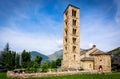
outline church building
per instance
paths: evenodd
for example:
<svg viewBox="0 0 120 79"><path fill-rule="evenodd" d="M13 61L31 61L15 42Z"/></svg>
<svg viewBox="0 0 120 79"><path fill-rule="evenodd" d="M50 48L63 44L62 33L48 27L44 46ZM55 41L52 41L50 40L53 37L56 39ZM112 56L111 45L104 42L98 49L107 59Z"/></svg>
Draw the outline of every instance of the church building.
<svg viewBox="0 0 120 79"><path fill-rule="evenodd" d="M103 51L100 50L96 48L96 45L93 45L93 47L89 49L85 50L80 50L80 9L77 7L73 5L69 4L67 8L65 9L64 14L64 30L63 47L63 57L62 64L61 68L64 69L81 69L81 68L85 70L97 70L101 68L102 70L102 71L106 72L110 72L111 70L111 55L103 52Z"/></svg>

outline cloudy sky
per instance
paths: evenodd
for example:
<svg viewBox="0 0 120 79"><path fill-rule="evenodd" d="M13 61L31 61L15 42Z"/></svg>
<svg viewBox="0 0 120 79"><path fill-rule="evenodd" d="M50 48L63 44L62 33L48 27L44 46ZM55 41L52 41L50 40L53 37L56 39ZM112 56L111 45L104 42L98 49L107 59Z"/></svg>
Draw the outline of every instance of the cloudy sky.
<svg viewBox="0 0 120 79"><path fill-rule="evenodd" d="M104 51L108 51L120 46L120 0L0 0L0 50L2 50L7 42L9 42L11 50L14 50L18 52L22 52L25 48L28 51L37 51L47 55L52 53L62 48L63 32L63 13L68 4L72 4L80 8L80 44L81 48L85 49L90 48L90 46L94 44L100 49Z"/></svg>

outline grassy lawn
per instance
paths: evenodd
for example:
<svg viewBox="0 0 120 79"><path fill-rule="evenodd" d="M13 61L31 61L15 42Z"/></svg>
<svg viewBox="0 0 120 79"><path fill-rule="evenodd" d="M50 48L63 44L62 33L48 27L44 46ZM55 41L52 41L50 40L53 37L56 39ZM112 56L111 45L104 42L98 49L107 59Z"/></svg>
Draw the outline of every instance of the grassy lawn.
<svg viewBox="0 0 120 79"><path fill-rule="evenodd" d="M60 76L53 77L41 78L27 78L30 79L120 79L120 72L116 72L118 73L114 73L100 74L78 74L74 75ZM14 79L12 78L7 78L6 73L0 73L0 79ZM16 78L15 77L15 79L16 79Z"/></svg>

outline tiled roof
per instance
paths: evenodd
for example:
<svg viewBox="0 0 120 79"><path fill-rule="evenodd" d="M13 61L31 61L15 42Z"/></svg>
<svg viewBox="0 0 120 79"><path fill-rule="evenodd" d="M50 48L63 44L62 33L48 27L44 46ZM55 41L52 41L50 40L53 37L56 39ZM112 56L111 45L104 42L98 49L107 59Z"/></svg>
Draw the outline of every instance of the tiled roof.
<svg viewBox="0 0 120 79"><path fill-rule="evenodd" d="M98 49L95 49L97 50L90 54L91 55L100 55L104 54L105 55L110 55L108 53L104 53L104 52Z"/></svg>
<svg viewBox="0 0 120 79"><path fill-rule="evenodd" d="M80 55L83 55L92 49L91 47L90 49L88 49L80 51Z"/></svg>
<svg viewBox="0 0 120 79"><path fill-rule="evenodd" d="M82 61L93 61L94 59L90 57L85 57L80 60Z"/></svg>
<svg viewBox="0 0 120 79"><path fill-rule="evenodd" d="M81 52L80 50L80 55L84 55L87 51L86 50L82 50Z"/></svg>
<svg viewBox="0 0 120 79"><path fill-rule="evenodd" d="M98 55L107 54L110 55L108 53L104 53L104 52L98 49L94 50L96 51L91 52L90 56L91 55ZM80 55L84 55L85 54L89 51L93 49L91 48L89 49L80 51Z"/></svg>

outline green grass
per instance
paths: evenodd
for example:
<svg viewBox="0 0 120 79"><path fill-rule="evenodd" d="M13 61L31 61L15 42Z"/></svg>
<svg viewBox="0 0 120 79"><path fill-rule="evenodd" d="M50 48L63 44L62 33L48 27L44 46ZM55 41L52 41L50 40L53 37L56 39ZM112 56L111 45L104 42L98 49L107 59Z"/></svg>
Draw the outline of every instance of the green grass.
<svg viewBox="0 0 120 79"><path fill-rule="evenodd" d="M120 72L117 72L115 73L100 74L78 74L74 75L60 76L53 77L39 78L26 78L29 79L120 79ZM13 79L13 78L7 78L6 73L0 73L0 79ZM15 77L14 79L17 79Z"/></svg>

